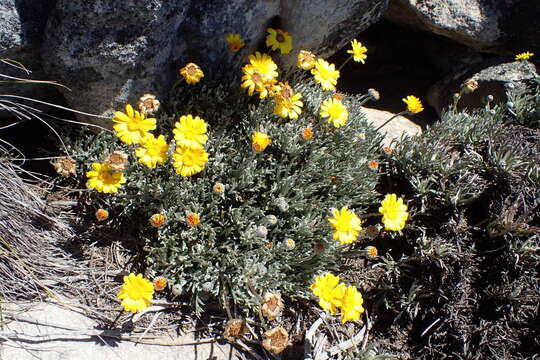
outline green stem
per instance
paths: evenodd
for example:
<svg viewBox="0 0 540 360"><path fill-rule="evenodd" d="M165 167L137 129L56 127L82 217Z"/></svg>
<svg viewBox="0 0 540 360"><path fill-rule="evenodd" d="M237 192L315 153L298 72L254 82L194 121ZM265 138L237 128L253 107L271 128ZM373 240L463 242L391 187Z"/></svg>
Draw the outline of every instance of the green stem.
<svg viewBox="0 0 540 360"><path fill-rule="evenodd" d="M350 56L350 57L343 62L337 70L340 71L353 57L353 55Z"/></svg>

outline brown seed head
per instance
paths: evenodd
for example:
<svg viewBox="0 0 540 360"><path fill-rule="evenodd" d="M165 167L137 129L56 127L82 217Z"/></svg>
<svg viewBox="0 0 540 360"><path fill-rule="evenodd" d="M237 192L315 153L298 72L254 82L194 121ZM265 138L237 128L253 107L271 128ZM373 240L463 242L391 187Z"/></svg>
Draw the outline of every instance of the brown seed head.
<svg viewBox="0 0 540 360"><path fill-rule="evenodd" d="M262 305L261 310L262 314L269 320L273 320L281 315L284 308L284 304L282 301L280 294L266 293L264 297L264 301Z"/></svg>
<svg viewBox="0 0 540 360"><path fill-rule="evenodd" d="M75 160L70 157L64 157L56 160L53 164L53 165L55 169L58 174L64 177L68 177L71 175L76 175L76 171L77 163Z"/></svg>
<svg viewBox="0 0 540 360"><path fill-rule="evenodd" d="M241 336L245 333L247 329L246 320L244 319L231 319L226 323L223 335L226 340L231 341L235 341L235 339Z"/></svg>
<svg viewBox="0 0 540 360"><path fill-rule="evenodd" d="M283 327L279 327L266 331L263 335L263 346L266 350L270 351L275 354L279 354L288 347L289 343L289 337L287 332Z"/></svg>
<svg viewBox="0 0 540 360"><path fill-rule="evenodd" d="M128 156L125 152L121 151L114 151L108 155L107 156L104 161L104 163L108 165L113 171L116 171L121 172L125 170L125 167L128 161Z"/></svg>
<svg viewBox="0 0 540 360"><path fill-rule="evenodd" d="M155 112L159 109L160 105L160 103L154 95L150 94L144 94L139 100L136 105L141 113L145 115L151 114Z"/></svg>
<svg viewBox="0 0 540 360"><path fill-rule="evenodd" d="M475 80L471 78L465 80L462 86L462 93L468 94L466 93L471 93L478 89L478 82Z"/></svg>

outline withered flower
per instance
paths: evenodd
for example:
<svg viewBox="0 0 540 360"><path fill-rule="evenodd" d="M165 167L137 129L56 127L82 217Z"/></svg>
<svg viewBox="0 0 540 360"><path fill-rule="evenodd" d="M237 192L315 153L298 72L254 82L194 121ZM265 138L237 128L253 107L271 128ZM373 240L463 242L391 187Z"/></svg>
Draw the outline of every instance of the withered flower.
<svg viewBox="0 0 540 360"><path fill-rule="evenodd" d="M64 157L57 159L53 164L53 165L55 169L58 174L64 177L68 177L71 175L76 175L77 162L72 158L70 157Z"/></svg>
<svg viewBox="0 0 540 360"><path fill-rule="evenodd" d="M244 319L231 319L226 323L223 335L225 339L229 341L233 341L237 338L243 335L247 330L246 320Z"/></svg>
<svg viewBox="0 0 540 360"><path fill-rule="evenodd" d="M275 354L279 354L288 347L289 343L289 336L286 330L282 327L278 327L267 331L263 335L264 339L262 343L263 347L267 350Z"/></svg>
<svg viewBox="0 0 540 360"><path fill-rule="evenodd" d="M104 163L108 165L113 171L119 172L123 172L128 161L128 156L125 152L121 151L114 151L108 155L107 156L104 161Z"/></svg>
<svg viewBox="0 0 540 360"><path fill-rule="evenodd" d="M470 78L466 80L465 80L462 86L461 92L465 94L471 93L478 89L478 82L475 80L471 78Z"/></svg>
<svg viewBox="0 0 540 360"><path fill-rule="evenodd" d="M139 110L142 114L147 115L157 112L160 106L160 103L154 95L150 94L143 94L145 95L141 96L139 100L136 104Z"/></svg>
<svg viewBox="0 0 540 360"><path fill-rule="evenodd" d="M280 316L284 308L284 305L281 298L281 294L266 293L264 297L264 301L261 310L262 314L269 320L272 320Z"/></svg>

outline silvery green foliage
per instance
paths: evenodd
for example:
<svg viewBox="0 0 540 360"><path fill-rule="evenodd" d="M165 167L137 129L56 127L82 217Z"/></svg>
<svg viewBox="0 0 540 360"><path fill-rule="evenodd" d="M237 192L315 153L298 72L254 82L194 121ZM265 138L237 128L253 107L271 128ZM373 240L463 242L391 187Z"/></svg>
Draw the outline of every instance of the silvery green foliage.
<svg viewBox="0 0 540 360"><path fill-rule="evenodd" d="M181 284L184 295L190 295L197 311L212 299L236 304L247 311L260 303L253 292L277 291L291 298L307 296L314 275L324 271L336 271L340 266L343 248L334 240L327 220L330 208L346 206L360 214L377 201L376 187L378 174L368 169L367 162L378 157L382 139L366 121L360 109L361 97L343 96L349 111L349 120L345 126L336 129L318 116L320 103L333 94L321 90L311 79L294 76L290 84L303 95L304 108L299 120L284 120L273 114L273 100L249 97L234 84L231 89L221 86L196 85L178 88L169 115L162 114L155 134L162 133L172 141L171 125L182 115L190 113L201 117L209 123L208 141L205 147L210 157L204 171L187 179L176 174L171 162L152 170L137 162L130 149L131 164L126 173L127 181L118 194L111 196L96 194L98 198L121 210L121 221L132 224L144 243L149 276L166 276L172 283ZM89 145L94 153L88 160L98 161L105 148L121 147L118 140L110 135L104 135ZM264 152L255 152L251 145L251 135L255 130L270 134L272 142ZM166 224L157 230L148 225L148 218L154 213L163 213L167 219ZM184 217L191 212L199 214L201 221L198 226L189 227ZM313 127L313 140L306 140L300 135L304 127ZM223 193L213 193L213 185L218 182L226 185ZM287 247L283 241L293 238L295 247ZM313 250L316 243L325 245L323 251Z"/></svg>

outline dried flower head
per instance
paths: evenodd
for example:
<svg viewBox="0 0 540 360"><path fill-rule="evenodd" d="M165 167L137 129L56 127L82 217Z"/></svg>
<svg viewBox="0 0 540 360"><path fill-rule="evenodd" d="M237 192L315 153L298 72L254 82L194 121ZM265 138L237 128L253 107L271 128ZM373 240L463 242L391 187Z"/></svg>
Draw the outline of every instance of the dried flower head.
<svg viewBox="0 0 540 360"><path fill-rule="evenodd" d="M190 213L186 215L186 223L190 226L197 226L200 222L200 218L198 214L196 213Z"/></svg>
<svg viewBox="0 0 540 360"><path fill-rule="evenodd" d="M311 70L315 65L316 57L312 52L304 50L300 50L300 51L297 58L297 67L302 69L305 70Z"/></svg>
<svg viewBox="0 0 540 360"><path fill-rule="evenodd" d="M269 320L273 320L281 315L284 308L284 304L280 294L270 293L265 293L264 300L261 309L262 314Z"/></svg>
<svg viewBox="0 0 540 360"><path fill-rule="evenodd" d="M339 93L336 93L332 95L332 98L336 100L340 100L339 101L343 100L343 95Z"/></svg>
<svg viewBox="0 0 540 360"><path fill-rule="evenodd" d="M377 170L379 167L379 162L375 160L371 160L367 162L369 163L367 164L370 170Z"/></svg>
<svg viewBox="0 0 540 360"><path fill-rule="evenodd" d="M228 47L229 51L234 52L238 52L241 48L245 46L245 42L242 39L240 34L233 33L229 33L225 38L228 44Z"/></svg>
<svg viewBox="0 0 540 360"><path fill-rule="evenodd" d="M289 336L286 330L282 327L278 327L267 331L263 334L264 339L262 344L265 349L275 354L279 354L288 347L289 343Z"/></svg>
<svg viewBox="0 0 540 360"><path fill-rule="evenodd" d="M462 86L461 92L465 94L471 93L478 89L478 82L475 80L471 78L468 78L470 79L465 80Z"/></svg>
<svg viewBox="0 0 540 360"><path fill-rule="evenodd" d="M391 155L393 152L392 148L388 146L384 146L382 149L386 156L387 155Z"/></svg>
<svg viewBox="0 0 540 360"><path fill-rule="evenodd" d="M321 242L318 242L313 245L313 250L314 248L315 253L319 253L323 252L326 248L325 244Z"/></svg>
<svg viewBox="0 0 540 360"><path fill-rule="evenodd" d="M225 189L225 185L221 183L218 182L213 185L213 192L219 194L224 193Z"/></svg>
<svg viewBox="0 0 540 360"><path fill-rule="evenodd" d="M302 129L302 133L301 134L304 140L311 140L313 137L313 129L311 127L307 127Z"/></svg>
<svg viewBox="0 0 540 360"><path fill-rule="evenodd" d="M179 71L180 74L188 84L194 84L199 82L204 76L204 74L202 70L197 64L190 62L183 67Z"/></svg>
<svg viewBox="0 0 540 360"><path fill-rule="evenodd" d="M164 290L167 284L167 279L163 277L157 277L153 280L153 284L156 291L160 291Z"/></svg>
<svg viewBox="0 0 540 360"><path fill-rule="evenodd" d="M278 220L276 216L274 215L268 215L265 217L265 221L264 221L267 226L273 226L277 224Z"/></svg>
<svg viewBox="0 0 540 360"><path fill-rule="evenodd" d="M125 152L117 150L107 155L107 156L104 161L104 163L108 165L113 171L121 172L124 171L126 166L128 162L128 156Z"/></svg>
<svg viewBox="0 0 540 360"><path fill-rule="evenodd" d="M63 157L58 159L53 163L53 165L55 169L58 174L64 177L68 177L71 175L76 175L77 161L70 157Z"/></svg>
<svg viewBox="0 0 540 360"><path fill-rule="evenodd" d="M292 37L289 33L284 31L280 29L267 28L268 34L266 38L266 45L273 50L279 50L281 54L289 54L293 47L292 42Z"/></svg>
<svg viewBox="0 0 540 360"><path fill-rule="evenodd" d="M95 212L95 216L98 221L103 221L109 218L109 212L105 209L100 208Z"/></svg>
<svg viewBox="0 0 540 360"><path fill-rule="evenodd" d="M282 197L280 197L276 199L276 205L281 212L284 212L288 211L289 207L289 205L286 199Z"/></svg>
<svg viewBox="0 0 540 360"><path fill-rule="evenodd" d="M266 134L258 131L255 131L252 135L252 146L255 151L260 152L264 151L268 145L272 142L271 138Z"/></svg>
<svg viewBox="0 0 540 360"><path fill-rule="evenodd" d="M247 325L245 319L230 319L225 325L223 337L229 341L235 341L235 339L241 337L247 330Z"/></svg>
<svg viewBox="0 0 540 360"><path fill-rule="evenodd" d="M365 249L366 255L370 258L374 258L378 256L378 251L376 247L372 246L367 246Z"/></svg>
<svg viewBox="0 0 540 360"><path fill-rule="evenodd" d="M159 100L157 100L156 96L151 94L145 94L139 98L139 100L136 105L138 109L142 114L147 115L157 112L160 106L160 104Z"/></svg>
<svg viewBox="0 0 540 360"><path fill-rule="evenodd" d="M172 287L172 292L174 296L179 296L183 293L183 289L182 285L178 284L174 284Z"/></svg>
<svg viewBox="0 0 540 360"><path fill-rule="evenodd" d="M160 214L155 214L150 217L149 221L152 226L158 228L162 226L165 222L166 219L164 215Z"/></svg>
<svg viewBox="0 0 540 360"><path fill-rule="evenodd" d="M379 226L381 225L373 225L366 227L364 230L364 236L369 239L374 239L379 235L381 227Z"/></svg>
<svg viewBox="0 0 540 360"><path fill-rule="evenodd" d="M380 99L380 95L379 91L376 90L372 88L370 88L369 90L368 88L368 93L371 98L375 101L381 100Z"/></svg>

